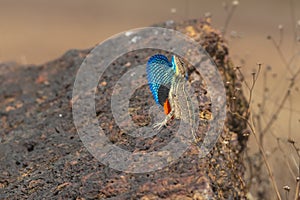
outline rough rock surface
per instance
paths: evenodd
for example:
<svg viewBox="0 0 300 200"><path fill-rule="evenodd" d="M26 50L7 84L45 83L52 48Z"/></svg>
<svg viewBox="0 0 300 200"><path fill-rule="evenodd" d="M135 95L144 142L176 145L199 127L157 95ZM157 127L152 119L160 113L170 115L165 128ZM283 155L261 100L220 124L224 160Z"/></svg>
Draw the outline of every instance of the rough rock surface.
<svg viewBox="0 0 300 200"><path fill-rule="evenodd" d="M177 161L161 170L144 174L133 174L116 171L100 163L89 153L82 143L73 124L71 103L73 86L77 70L90 50L70 50L60 58L40 66L20 66L14 63L6 63L0 64L0 193L0 199L102 199L115 197L115 199L222 199L245 199L247 189L243 180L244 170L242 155L247 139L243 134L246 129L246 123L232 114L232 109L245 117L247 103L241 91L237 93L236 88L241 87L229 58L228 49L220 33L212 28L209 19L178 22L168 22L157 25L163 27L172 28L185 33L197 40L206 50L214 60L223 78L227 94L227 114L226 125L215 147L208 156L200 160L197 156L197 150L193 149L189 150ZM96 109L99 119L108 132L110 140L119 145L132 150L145 148L145 144L151 150L151 141L137 141L121 133L113 121L108 104L110 95L103 97L115 81L108 79L99 83L96 98ZM153 51L131 52L115 61L107 73L111 75L118 74L139 63L145 63ZM134 122L142 124L147 118L142 111L134 109L154 103L145 89L137 92L131 102ZM168 140L172 135L167 134L158 139L162 142Z"/></svg>

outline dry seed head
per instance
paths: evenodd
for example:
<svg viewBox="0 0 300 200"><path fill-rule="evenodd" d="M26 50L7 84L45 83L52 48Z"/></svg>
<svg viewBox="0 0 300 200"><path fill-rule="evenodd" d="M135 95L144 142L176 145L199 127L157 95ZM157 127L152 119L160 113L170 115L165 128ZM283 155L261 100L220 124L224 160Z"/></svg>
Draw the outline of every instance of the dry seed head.
<svg viewBox="0 0 300 200"><path fill-rule="evenodd" d="M213 17L211 16L213 15L209 12L207 12L203 15L207 18Z"/></svg>
<svg viewBox="0 0 300 200"><path fill-rule="evenodd" d="M241 68L241 66L238 66L234 67L234 70L237 70Z"/></svg>
<svg viewBox="0 0 300 200"><path fill-rule="evenodd" d="M238 0L234 0L233 2L232 0L232 5L234 6L238 6L239 5L239 1Z"/></svg>
<svg viewBox="0 0 300 200"><path fill-rule="evenodd" d="M176 8L171 8L170 12L171 10L171 13L176 13L177 12Z"/></svg>
<svg viewBox="0 0 300 200"><path fill-rule="evenodd" d="M284 186L283 189L287 191L290 191L290 187L288 186Z"/></svg>
<svg viewBox="0 0 300 200"><path fill-rule="evenodd" d="M278 25L278 29L281 30L283 30L283 25L279 24L281 25Z"/></svg>
<svg viewBox="0 0 300 200"><path fill-rule="evenodd" d="M259 102L257 105L260 109L261 105Z"/></svg>
<svg viewBox="0 0 300 200"><path fill-rule="evenodd" d="M230 36L234 38L237 38L238 37L238 33L237 32L233 30L233 31L230 32Z"/></svg>
<svg viewBox="0 0 300 200"><path fill-rule="evenodd" d="M294 144L295 144L295 141L293 139L289 138L288 141L289 143Z"/></svg>

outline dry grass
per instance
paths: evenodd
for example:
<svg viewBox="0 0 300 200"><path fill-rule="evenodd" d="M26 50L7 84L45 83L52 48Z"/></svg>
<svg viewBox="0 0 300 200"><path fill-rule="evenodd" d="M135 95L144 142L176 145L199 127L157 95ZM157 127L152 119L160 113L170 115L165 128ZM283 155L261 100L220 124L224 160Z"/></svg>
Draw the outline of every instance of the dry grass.
<svg viewBox="0 0 300 200"><path fill-rule="evenodd" d="M277 53L273 56L278 56L283 64L276 67L285 69L285 74L281 74L282 77L288 77L285 87L275 109L271 113L269 108L271 91L270 90L271 79L274 75L271 67L263 64L258 63L255 72L252 72L250 78L240 69L250 67L245 65L236 67L237 74L243 83L243 87L248 93L248 103L249 101L247 116L242 116L232 110L232 112L235 116L243 119L247 122L250 133L250 137L253 137L256 145L247 148L245 152L245 164L247 168L247 182L249 190L249 199L289 199L300 200L300 145L297 139L297 130L292 127L292 122L297 121L300 126L300 120L294 115L300 103L294 102L294 97L299 91L300 62L297 62L300 57L300 47L299 43L300 33L300 21L297 22L295 18L294 4L293 0L289 0L292 25L293 35L292 40L293 44L293 51L292 55L286 55L282 48L284 35L284 28L282 24L278 26L279 36L276 40L273 35L267 36ZM223 33L225 37L227 29L237 5L235 0L230 7L224 7L227 12ZM278 129L283 123L279 121L283 118L287 121L286 125L287 132L282 132ZM253 100L254 91L262 89L262 95L259 100ZM291 176L284 186L279 180ZM281 169L281 174L273 173L279 166ZM271 143L275 144L274 149L267 145ZM261 84L257 85L258 79L261 79ZM283 113L288 111L288 114Z"/></svg>

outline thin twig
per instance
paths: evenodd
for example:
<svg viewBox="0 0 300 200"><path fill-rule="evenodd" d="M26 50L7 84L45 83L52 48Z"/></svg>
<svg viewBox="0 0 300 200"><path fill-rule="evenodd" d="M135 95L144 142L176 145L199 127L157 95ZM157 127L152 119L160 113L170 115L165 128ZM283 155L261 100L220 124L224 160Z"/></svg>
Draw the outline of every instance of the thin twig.
<svg viewBox="0 0 300 200"><path fill-rule="evenodd" d="M258 64L258 70L256 74L254 73L252 73L252 84L250 88L248 84L247 84L250 90L250 93L248 101L248 108L246 118L237 113L236 112L232 113L243 119L244 119L248 125L251 130L251 131L254 136L256 142L259 148L261 154L263 158L263 162L265 163L272 185L278 199L279 200L281 200L281 197L274 177L269 163L267 159L263 145L261 145L256 133L255 128L250 110L252 103L251 104L253 90L257 81L259 74L261 70L261 64ZM249 121L247 118L247 117L249 117ZM238 71L240 72L239 68Z"/></svg>
<svg viewBox="0 0 300 200"><path fill-rule="evenodd" d="M231 8L226 18L224 27L223 32L224 37L226 34L227 29L230 22L232 18L234 12L236 8L239 3L237 0L235 1L233 1L232 4Z"/></svg>
<svg viewBox="0 0 300 200"><path fill-rule="evenodd" d="M277 138L277 143L280 151L283 155L283 157L291 174L293 177L294 175L293 171L287 159L287 156L280 144L280 140L281 139Z"/></svg>
<svg viewBox="0 0 300 200"><path fill-rule="evenodd" d="M251 130L251 131L254 136L255 140L258 145L260 152L263 157L263 160L266 166L269 176L269 177L271 180L272 185L275 192L278 200L281 200L281 197L274 177L270 166L268 160L267 162L267 157L263 148L260 144L259 146L259 141L255 130L254 128L253 121L251 122L244 117L239 114L235 112L236 113L231 113L245 120Z"/></svg>
<svg viewBox="0 0 300 200"><path fill-rule="evenodd" d="M293 50L294 52L296 41L297 43L297 35L295 21L295 15L294 8L294 4L293 0L290 0L290 10L291 18L293 33L293 40L292 42L293 46Z"/></svg>
<svg viewBox="0 0 300 200"><path fill-rule="evenodd" d="M286 59L285 56L284 56L282 51L280 47L276 42L273 37L270 36L267 38L271 40L281 59L284 64L284 65L291 75L293 74L290 68L289 64Z"/></svg>
<svg viewBox="0 0 300 200"><path fill-rule="evenodd" d="M295 82L295 80L299 74L300 72L300 67L299 69L293 76L290 81L290 85L289 83L288 89L285 94L281 102L278 107L274 113L275 113L271 119L267 124L263 130L263 134L264 133L268 130L270 129L270 128L276 120L277 118L277 117L282 110L283 106L288 98L291 92L291 90L294 86Z"/></svg>
<svg viewBox="0 0 300 200"><path fill-rule="evenodd" d="M296 182L296 187L294 200L299 200L300 196L299 198L300 183L300 179L299 181L300 177L299 176L295 179L297 179Z"/></svg>
<svg viewBox="0 0 300 200"><path fill-rule="evenodd" d="M292 132L291 134L292 131L292 113L293 115L292 110L292 99L290 95L289 97L289 113L288 128L288 138L292 138L291 137Z"/></svg>

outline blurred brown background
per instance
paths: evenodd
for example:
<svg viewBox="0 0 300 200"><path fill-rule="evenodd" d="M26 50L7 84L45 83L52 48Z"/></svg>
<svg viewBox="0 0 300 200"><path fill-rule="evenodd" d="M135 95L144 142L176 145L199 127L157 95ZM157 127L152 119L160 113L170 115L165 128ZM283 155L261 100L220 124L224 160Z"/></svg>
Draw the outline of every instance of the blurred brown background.
<svg viewBox="0 0 300 200"><path fill-rule="evenodd" d="M211 12L213 26L221 30L224 26L232 5L232 1L226 0L136 0L121 1L117 0L63 0L59 1L41 0L0 0L0 62L15 61L22 64L41 64L59 57L66 51L73 48L80 49L90 48L113 35L133 28L137 28L168 20L182 20L190 18L200 18ZM295 41L295 36L300 34L300 2L295 0L241 0L235 10L228 26L226 36L234 63L242 66L246 78L251 81L250 73L257 68L256 63L260 62L265 66L270 65L272 69L272 77L268 81L267 107L263 117L266 123L274 113L289 83L290 75L283 65L283 61L271 41L266 38L271 34L277 42L280 36L279 25L283 27L282 44L280 48L287 61L299 51L299 42ZM280 188L294 178L292 173L282 174L282 169L286 167L287 162L282 160L282 154L272 155L272 148L277 146L276 137L287 138L289 133L296 141L299 141L300 115L300 95L299 90L293 90L289 103L284 106L276 122L272 127L272 131L265 142L265 147L268 152L275 171L276 178L280 180L279 184ZM265 92L262 86L263 79L260 75L254 94L253 107L257 110L257 104L262 98ZM300 58L296 56L291 66L293 73L299 68ZM297 171L294 157L291 150L291 162L292 170ZM249 147L257 152L256 143L250 142ZM296 81L296 87L299 87L299 77Z"/></svg>
<svg viewBox="0 0 300 200"><path fill-rule="evenodd" d="M221 29L224 25L227 14L224 8L224 3L230 5L232 1L220 0L167 0L163 1L155 0L150 1L144 0L130 0L124 1L112 0L108 1L100 0L65 0L59 1L37 0L0 0L0 61L16 61L21 63L36 64L40 64L55 58L59 56L69 49L76 48L88 48L106 39L114 34L134 28L146 26L167 20L182 20L188 18L198 18L203 17L205 13L211 12L214 26ZM278 62L273 56L275 51L271 48L271 43L266 40L267 35L273 33L278 37L278 25L283 24L285 31L285 38L291 37L292 31L292 25L290 13L290 6L287 0L249 0L245 1L241 0L228 27L228 33L235 31L241 38L230 43L231 54L241 56L247 55L247 59L252 65L259 61L268 60L269 64L274 64ZM286 51L291 47L291 40L286 42ZM295 10L299 9L300 3L295 1ZM296 19L300 18L299 13L294 13L297 14Z"/></svg>

